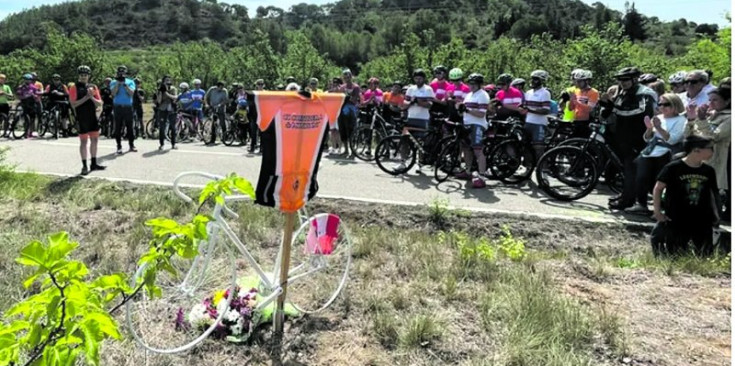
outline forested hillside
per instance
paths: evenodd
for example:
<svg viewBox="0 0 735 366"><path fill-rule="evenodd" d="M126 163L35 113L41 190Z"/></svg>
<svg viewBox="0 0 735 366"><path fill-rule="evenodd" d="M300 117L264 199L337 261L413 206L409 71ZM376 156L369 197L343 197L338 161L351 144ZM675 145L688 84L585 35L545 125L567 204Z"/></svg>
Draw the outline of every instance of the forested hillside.
<svg viewBox="0 0 735 366"><path fill-rule="evenodd" d="M24 72L37 71L43 81L58 72L66 80L74 78L76 65L88 64L95 70L93 81L113 73L115 65L124 64L148 86L164 75L172 75L178 82L200 77L206 86L220 80L250 83L260 77L273 85L292 75L302 82L311 76L324 80L340 75L340 68L350 67L362 81L373 75L387 80L406 79L414 67L430 68L439 64L485 74L491 80L504 71L525 78L535 69L542 68L550 71L549 87L558 90L567 83L569 71L576 67L593 70L595 87L606 88L612 81L612 74L619 68L632 65L665 78L676 70L702 68L713 69L715 79L731 75L731 28L719 30L713 25L697 25L683 20L667 23L642 15L631 5L624 15L598 4L592 7L575 0L423 0L419 8L404 0L344 0L325 6L301 4L286 10L272 7L257 9L255 18L249 18L246 8L214 1L180 0L86 0L38 8L12 16L0 23L0 71L17 81Z"/></svg>

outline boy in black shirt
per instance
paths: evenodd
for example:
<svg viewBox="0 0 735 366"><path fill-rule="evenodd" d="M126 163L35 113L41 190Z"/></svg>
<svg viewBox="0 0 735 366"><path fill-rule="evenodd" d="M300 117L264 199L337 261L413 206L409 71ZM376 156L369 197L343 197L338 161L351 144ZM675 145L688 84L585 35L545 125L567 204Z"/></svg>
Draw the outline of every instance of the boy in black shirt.
<svg viewBox="0 0 735 366"><path fill-rule="evenodd" d="M651 240L654 254L680 254L687 251L690 239L697 254L708 255L713 253L713 226L719 222L719 196L715 172L712 167L703 163L713 156L713 142L710 138L693 135L684 140L685 157L668 163L659 174L653 193L654 201L654 217L658 222L652 234ZM661 200L665 189L665 200Z"/></svg>

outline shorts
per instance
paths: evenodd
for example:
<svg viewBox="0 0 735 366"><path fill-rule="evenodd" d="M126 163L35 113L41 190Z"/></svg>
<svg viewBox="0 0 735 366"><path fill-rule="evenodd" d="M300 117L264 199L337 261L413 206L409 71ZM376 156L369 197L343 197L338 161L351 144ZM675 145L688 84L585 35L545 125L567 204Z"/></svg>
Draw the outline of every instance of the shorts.
<svg viewBox="0 0 735 366"><path fill-rule="evenodd" d="M9 115L10 112L10 108L9 104L5 103L6 104L0 104L0 114L5 114L6 116Z"/></svg>
<svg viewBox="0 0 735 366"><path fill-rule="evenodd" d="M475 148L484 146L483 140L487 129L483 126L475 124L470 124L465 127L468 132L468 139L471 147Z"/></svg>
<svg viewBox="0 0 735 366"><path fill-rule="evenodd" d="M544 142L546 126L542 125L526 123L524 125L524 130L527 132L531 139L531 142L535 143L539 143Z"/></svg>
<svg viewBox="0 0 735 366"><path fill-rule="evenodd" d="M413 118L409 118L406 122L405 127L410 128L422 129L423 131L412 130L408 131L415 137L422 137L426 135L426 131L429 125L429 120L419 119Z"/></svg>
<svg viewBox="0 0 735 366"><path fill-rule="evenodd" d="M99 137L99 122L95 114L94 110L89 111L77 110L77 120L79 127L79 137L81 138L86 136L91 137ZM93 135L96 133L96 136Z"/></svg>

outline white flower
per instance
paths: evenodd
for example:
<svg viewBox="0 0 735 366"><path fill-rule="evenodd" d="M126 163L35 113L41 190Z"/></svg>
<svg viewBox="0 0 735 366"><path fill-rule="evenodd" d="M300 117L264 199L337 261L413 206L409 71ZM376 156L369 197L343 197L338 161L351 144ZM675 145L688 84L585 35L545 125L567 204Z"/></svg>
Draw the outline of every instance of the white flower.
<svg viewBox="0 0 735 366"><path fill-rule="evenodd" d="M224 299L220 301L217 306L217 313L218 315L224 313L222 312L226 312L229 305L228 303L227 305L227 301L228 300Z"/></svg>
<svg viewBox="0 0 735 366"><path fill-rule="evenodd" d="M241 335L242 334L244 322L242 318L240 318L234 326L233 324L230 328L232 335L237 336Z"/></svg>
<svg viewBox="0 0 735 366"><path fill-rule="evenodd" d="M208 315L206 307L202 304L198 304L193 307L188 315L188 319L187 319L189 323L196 327L207 326L212 324L213 320Z"/></svg>
<svg viewBox="0 0 735 366"><path fill-rule="evenodd" d="M225 314L224 319L226 321L231 323L235 323L239 321L241 317L240 313L236 310L230 310Z"/></svg>

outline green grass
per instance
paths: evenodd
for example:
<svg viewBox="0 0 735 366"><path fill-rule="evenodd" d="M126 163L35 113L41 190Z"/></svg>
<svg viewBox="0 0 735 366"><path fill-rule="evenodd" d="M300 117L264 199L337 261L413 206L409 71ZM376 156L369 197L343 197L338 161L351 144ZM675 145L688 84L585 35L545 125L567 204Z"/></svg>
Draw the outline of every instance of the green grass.
<svg viewBox="0 0 735 366"><path fill-rule="evenodd" d="M432 364L558 366L597 364L604 356L595 351L601 346L611 350L614 358L628 354L631 344L619 314L609 308L599 309L579 302L564 294L543 262L564 261L572 254L561 250L526 249L524 239L514 236L510 228L497 237L479 237L461 232L430 233L424 230L363 226L358 222L351 222L354 260L347 292L331 309L305 322L321 324L317 329L302 329L297 322L289 336L310 344L317 344L322 337L337 335L337 343L330 347L348 354L350 345L359 344L352 355L355 365L372 358L389 360L387 364ZM181 221L190 219L196 206L183 203L166 188L90 180L58 179L30 174L16 174L0 165L0 225L0 244L8 254L0 258L0 291L7 295L0 298L0 310L28 294L19 284L25 275L13 261L15 253L29 241L65 229L82 244L76 255L87 263L95 274L121 271L132 273L138 256L146 249L150 233L143 223L154 216L169 216ZM234 229L259 260L273 258L279 241L283 218L276 210L243 203L234 208L241 218L234 223ZM614 259L593 255L602 272L617 267L711 275L729 266L729 259L698 260L649 258L642 254ZM189 363L212 365L212 352L221 357L252 355L257 359L266 358L268 349L257 341L249 347L239 348L225 344L209 345L205 353L194 353ZM108 360L132 357L140 364L144 358L130 341L109 349ZM432 223L447 223L448 211L438 203L428 219ZM184 364L178 359L153 358L152 364ZM306 347L296 352L312 356L317 349ZM317 365L338 363L310 359L304 363Z"/></svg>
<svg viewBox="0 0 735 366"><path fill-rule="evenodd" d="M717 253L711 257L703 257L692 254L674 257L659 257L655 256L649 251L635 253L634 255L614 258L610 258L606 261L610 266L625 269L632 269L641 268L671 275L679 273L687 273L706 277L729 276L731 272L731 258L730 254Z"/></svg>

